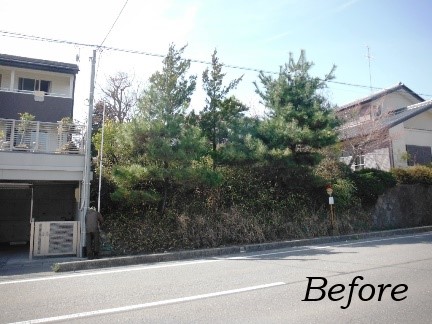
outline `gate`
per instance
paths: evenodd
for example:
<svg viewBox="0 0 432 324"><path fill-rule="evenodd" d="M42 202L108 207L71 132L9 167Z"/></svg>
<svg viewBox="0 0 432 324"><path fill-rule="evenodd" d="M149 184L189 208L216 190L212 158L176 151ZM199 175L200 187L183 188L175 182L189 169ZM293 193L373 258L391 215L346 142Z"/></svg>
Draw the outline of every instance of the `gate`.
<svg viewBox="0 0 432 324"><path fill-rule="evenodd" d="M32 256L43 256L66 255L77 255L78 251L78 247L80 240L80 223L77 221L63 221L59 222L31 222L30 260Z"/></svg>

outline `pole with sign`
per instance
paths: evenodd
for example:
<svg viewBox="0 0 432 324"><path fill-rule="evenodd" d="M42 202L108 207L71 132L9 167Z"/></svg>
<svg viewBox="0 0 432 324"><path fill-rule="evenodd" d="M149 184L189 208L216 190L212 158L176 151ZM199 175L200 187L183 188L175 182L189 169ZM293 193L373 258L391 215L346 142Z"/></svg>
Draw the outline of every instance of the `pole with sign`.
<svg viewBox="0 0 432 324"><path fill-rule="evenodd" d="M333 231L334 227L335 218L333 204L334 206L334 197L332 196L333 190L331 186L332 185L330 185L326 187L326 191L329 196L330 214L330 221L332 229Z"/></svg>

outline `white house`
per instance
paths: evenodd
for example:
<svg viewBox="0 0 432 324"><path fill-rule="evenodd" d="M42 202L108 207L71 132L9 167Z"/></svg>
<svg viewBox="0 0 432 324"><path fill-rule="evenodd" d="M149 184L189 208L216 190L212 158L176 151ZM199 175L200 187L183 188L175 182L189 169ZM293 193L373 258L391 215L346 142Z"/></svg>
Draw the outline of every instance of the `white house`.
<svg viewBox="0 0 432 324"><path fill-rule="evenodd" d="M80 254L82 250L80 236L80 226L83 220L82 201L82 193L85 165L84 126L72 123L76 73L80 70L77 65L65 63L0 54L0 243L15 243L19 242L29 244L30 256L38 256L62 254ZM26 117L33 116L35 118L21 118L24 113Z"/></svg>
<svg viewBox="0 0 432 324"><path fill-rule="evenodd" d="M354 102L344 105L337 110L337 116L344 122L339 129L340 138L343 144L344 153L342 159L346 163L351 165L353 169L370 168L377 168L383 170L388 170L394 167L405 167L417 164L430 164L432 160L432 100L426 101L403 84L399 83L395 86Z"/></svg>

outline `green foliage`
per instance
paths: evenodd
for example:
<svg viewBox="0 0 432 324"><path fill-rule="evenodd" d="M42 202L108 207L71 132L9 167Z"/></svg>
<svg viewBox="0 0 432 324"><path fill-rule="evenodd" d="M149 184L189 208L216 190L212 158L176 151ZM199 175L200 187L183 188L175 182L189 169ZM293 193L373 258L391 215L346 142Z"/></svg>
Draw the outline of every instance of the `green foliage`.
<svg viewBox="0 0 432 324"><path fill-rule="evenodd" d="M352 180L346 179L340 179L336 180L332 185L333 191L333 195L335 198L335 202L338 210L348 210L356 207L360 210L360 200L356 193L356 188Z"/></svg>
<svg viewBox="0 0 432 324"><path fill-rule="evenodd" d="M233 139L232 134L237 132L239 124L239 120L248 108L233 97L227 99L226 97L230 91L236 88L242 77L236 79L232 81L226 86L222 85L225 75L222 71L223 64L218 61L216 49L212 55L212 70L206 69L202 74L203 87L207 95L206 101L206 105L200 114L199 124L204 134L211 144L212 148L213 168L215 169L219 161L219 157L218 150L221 144L229 142L231 143Z"/></svg>
<svg viewBox="0 0 432 324"><path fill-rule="evenodd" d="M378 197L384 193L386 189L390 188L396 185L396 180L392 173L380 170L374 169L363 169L358 171L351 174L350 178L356 186L357 192L356 190L357 195L361 200L363 204L368 205L372 205L377 201Z"/></svg>
<svg viewBox="0 0 432 324"><path fill-rule="evenodd" d="M344 163L341 162L334 158L324 157L314 168L314 174L324 179L329 183L333 183L339 179L342 179L348 177L348 175L352 173L351 169Z"/></svg>
<svg viewBox="0 0 432 324"><path fill-rule="evenodd" d="M263 121L259 130L260 137L270 150L284 151L288 148L295 156L298 152L309 153L313 149L324 147L336 143L337 136L334 130L337 121L326 99L320 94L320 90L326 87L325 81L333 78L334 66L324 80L308 75L313 63L307 61L303 50L296 63L291 52L289 62L280 68L279 76L274 78L261 72L259 77L263 90L261 90L255 82L256 91L260 96L269 113L267 119ZM303 163L305 159L301 159L297 163ZM310 162L315 162L313 158Z"/></svg>
<svg viewBox="0 0 432 324"><path fill-rule="evenodd" d="M20 120L24 122L26 121L30 122L28 121L33 121L35 120L35 116L27 112L23 112L25 113L18 113L20 117Z"/></svg>
<svg viewBox="0 0 432 324"><path fill-rule="evenodd" d="M223 85L224 73L214 51L212 58L212 67L203 72L203 85L207 95L206 107L197 115L186 112L196 85L196 77L188 75L190 61L182 58L184 47L178 50L171 44L161 70L152 75L140 98L136 116L122 123L107 122L104 129L103 184L103 204L107 237L115 252L121 254L164 251L176 249L214 247L230 244L243 244L327 235L330 224L328 212L328 197L324 186L331 182L335 199L336 220L340 233L350 233L370 229L370 218L360 207L360 203L371 203L385 188L394 184L394 178L376 170L365 170L354 174L344 165L337 161L338 153L324 154L320 148L333 143L336 137L332 129L337 123L327 101L320 93L325 86L325 80L331 79L333 71L323 80L309 76L312 63L306 61L304 51L296 63L291 54L289 62L282 67L277 79L260 74L263 90L256 88L270 114L264 120L245 116L247 108L234 97L227 97L230 90L236 87L240 78ZM101 131L92 136L95 147L99 149L101 141Z"/></svg>
<svg viewBox="0 0 432 324"><path fill-rule="evenodd" d="M139 105L139 115L123 127L120 138L125 149L127 158L113 168L113 180L118 187L112 197L116 200L124 199L128 203L133 205L158 204L159 210L163 215L169 203L171 194L176 191L179 186L194 186L195 182L217 183L217 176L212 175L210 171L206 170L207 164L201 163L209 150L207 142L200 129L192 124L188 123L185 112L195 88L195 76L186 77L191 62L182 58L184 47L179 50L175 49L174 45L170 45L168 53L163 62L162 72L157 71L150 78L148 88L144 90Z"/></svg>
<svg viewBox="0 0 432 324"><path fill-rule="evenodd" d="M432 166L417 165L404 169L394 169L390 172L396 177L398 183L405 184L419 184L432 185Z"/></svg>
<svg viewBox="0 0 432 324"><path fill-rule="evenodd" d="M123 130L126 126L122 124L113 121L107 120L104 125L104 139L102 155L103 155L103 165L105 169L109 171L112 167L120 163L123 159L128 153L124 144L122 141L122 134ZM92 142L95 148L98 152L98 156L100 157L101 153L102 131L101 127L92 137Z"/></svg>

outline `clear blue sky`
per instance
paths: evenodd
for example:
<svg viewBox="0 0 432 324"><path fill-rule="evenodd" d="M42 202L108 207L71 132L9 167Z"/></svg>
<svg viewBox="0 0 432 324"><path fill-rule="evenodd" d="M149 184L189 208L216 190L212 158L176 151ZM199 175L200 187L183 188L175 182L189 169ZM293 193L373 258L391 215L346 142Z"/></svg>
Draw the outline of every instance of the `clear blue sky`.
<svg viewBox="0 0 432 324"><path fill-rule="evenodd" d="M212 50L216 48L221 62L231 65L275 72L288 60L288 53L292 51L296 57L305 48L309 60L315 63L311 74L323 78L333 64L337 65L336 82L366 86L361 87L330 83L327 95L332 103L340 105L370 94L370 80L366 46L370 47L371 61L371 78L373 87L386 88L402 82L426 99L432 99L432 0L423 0L213 0L129 0L103 45L117 48L165 55L171 41L178 47L188 44L185 54L186 58L210 61ZM90 65L91 47L43 42L7 36L3 32L10 32L95 45L101 44L126 1L86 0L64 1L52 0L38 1L26 0L20 1L0 0L1 13L0 26L0 53L75 63L76 54L80 54L80 72L77 80L75 113L77 117L86 116L85 100L88 96L90 83ZM144 81L160 66L161 59L157 57L113 51L104 51L98 55L97 88L103 86L107 76L120 70L135 75L135 80ZM225 68L227 81L244 74L244 80L233 94L238 96L243 102L252 106L254 112L259 113L260 109L252 82L258 79L257 72L239 69ZM204 96L200 84L192 104L192 108L199 110L203 105ZM205 65L193 62L191 72L200 78Z"/></svg>

